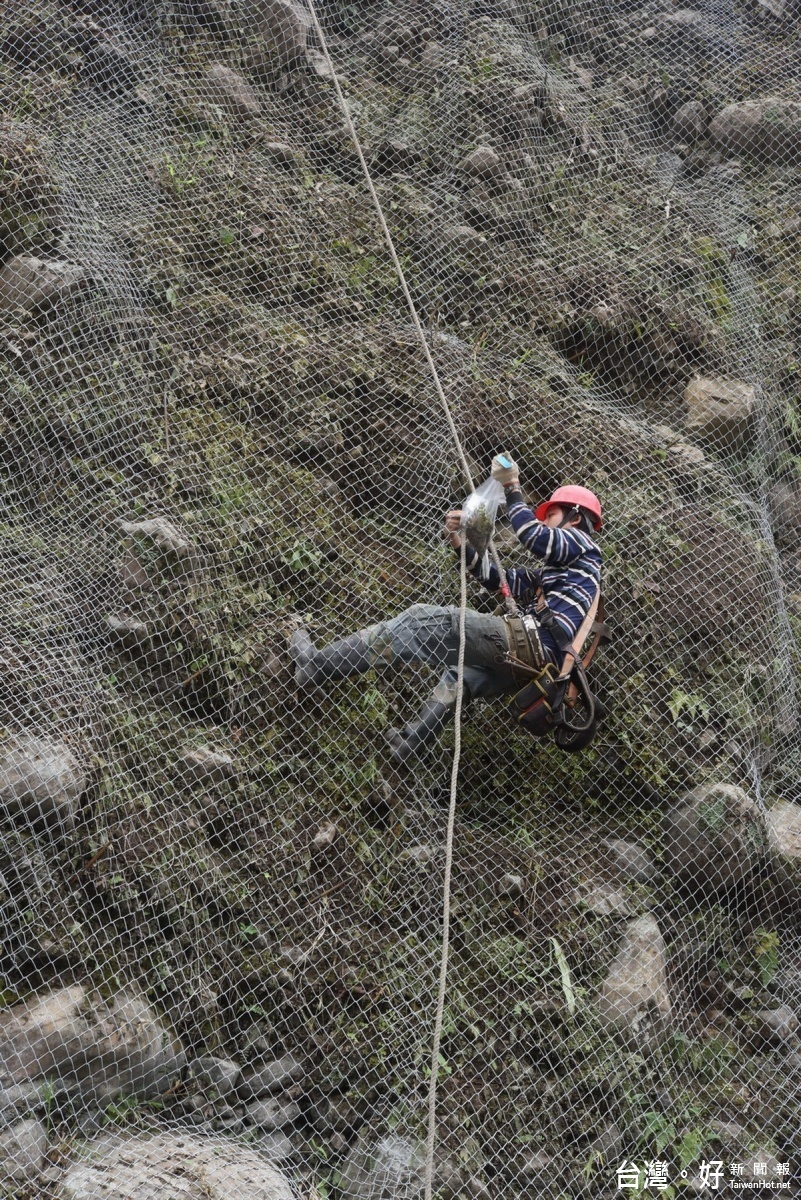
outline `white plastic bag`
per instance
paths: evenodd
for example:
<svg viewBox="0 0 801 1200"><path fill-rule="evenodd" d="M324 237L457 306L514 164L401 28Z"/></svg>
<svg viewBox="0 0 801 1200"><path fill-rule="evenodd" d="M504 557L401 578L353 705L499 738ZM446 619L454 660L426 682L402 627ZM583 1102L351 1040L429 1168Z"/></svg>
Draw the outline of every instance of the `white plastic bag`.
<svg viewBox="0 0 801 1200"><path fill-rule="evenodd" d="M482 556L486 553L493 535L495 525L500 507L505 504L505 495L503 487L498 481L490 477L466 498L462 506L461 526L470 545Z"/></svg>

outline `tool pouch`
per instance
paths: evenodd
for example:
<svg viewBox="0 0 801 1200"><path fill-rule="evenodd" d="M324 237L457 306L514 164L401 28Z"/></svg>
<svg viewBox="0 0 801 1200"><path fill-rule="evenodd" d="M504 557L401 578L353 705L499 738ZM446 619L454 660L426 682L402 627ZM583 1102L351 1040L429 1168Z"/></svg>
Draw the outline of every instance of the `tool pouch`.
<svg viewBox="0 0 801 1200"><path fill-rule="evenodd" d="M559 707L564 695L565 681L557 682L556 668L550 664L542 669L540 674L518 692L508 706L508 710L515 722L536 737L545 737L554 730L554 709Z"/></svg>

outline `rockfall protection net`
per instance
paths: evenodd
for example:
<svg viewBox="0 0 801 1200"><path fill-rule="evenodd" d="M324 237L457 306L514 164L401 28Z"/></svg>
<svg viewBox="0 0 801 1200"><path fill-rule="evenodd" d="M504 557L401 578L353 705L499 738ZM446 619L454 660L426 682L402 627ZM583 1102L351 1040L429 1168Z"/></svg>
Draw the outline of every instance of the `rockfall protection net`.
<svg viewBox="0 0 801 1200"><path fill-rule="evenodd" d="M249 1197L384 1200L422 1195L429 1068L442 927L443 846L453 732L447 730L401 770L392 766L384 731L410 720L437 678L427 667L383 668L298 695L285 648L300 624L322 645L418 604L458 604L458 566L439 538L443 513L465 495L455 450L307 10L290 0L6 0L0 19L1 852L0 1187L17 1197ZM577 482L602 496L605 595L615 637L592 673L609 713L590 749L570 756L513 730L502 699L465 708L454 858L451 949L438 1083L434 1193L440 1200L800 1191L801 811L796 697L801 505L801 49L793 0L702 0L696 8L608 1L325 2L318 15L476 480L499 449L515 455L530 500ZM526 561L508 526L497 539L505 563ZM471 606L490 613L496 600L471 583Z"/></svg>

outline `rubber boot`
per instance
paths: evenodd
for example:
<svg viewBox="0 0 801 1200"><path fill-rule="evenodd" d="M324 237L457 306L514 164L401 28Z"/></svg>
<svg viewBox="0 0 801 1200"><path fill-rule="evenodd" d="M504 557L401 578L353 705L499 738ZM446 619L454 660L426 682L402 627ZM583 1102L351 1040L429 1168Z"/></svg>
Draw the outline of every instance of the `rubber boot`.
<svg viewBox="0 0 801 1200"><path fill-rule="evenodd" d="M334 681L365 672L371 667L366 644L360 632L320 649L316 649L306 630L300 629L291 634L288 653L295 664L295 682L300 689L327 681Z"/></svg>
<svg viewBox="0 0 801 1200"><path fill-rule="evenodd" d="M453 713L454 705L432 697L424 703L415 721L408 723L403 730L389 729L386 734L392 760L397 765L403 764L426 744L436 737Z"/></svg>

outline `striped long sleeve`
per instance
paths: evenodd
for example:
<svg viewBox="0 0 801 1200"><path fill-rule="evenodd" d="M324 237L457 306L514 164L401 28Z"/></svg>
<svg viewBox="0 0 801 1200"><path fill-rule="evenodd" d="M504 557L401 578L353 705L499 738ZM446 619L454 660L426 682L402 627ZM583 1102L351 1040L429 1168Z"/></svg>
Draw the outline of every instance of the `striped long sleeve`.
<svg viewBox="0 0 801 1200"><path fill-rule="evenodd" d="M524 599L523 612L533 612L536 604L534 592L540 585L549 608L572 639L583 621L599 589L601 574L601 553L593 539L581 530L550 528L538 521L519 491L507 492L507 514L520 543L539 563L538 567L511 568L504 571L511 594L518 600ZM492 563L487 567L475 550L467 545L467 565L472 574L490 590L497 590L500 582L497 569Z"/></svg>

